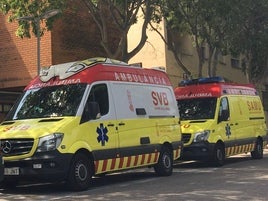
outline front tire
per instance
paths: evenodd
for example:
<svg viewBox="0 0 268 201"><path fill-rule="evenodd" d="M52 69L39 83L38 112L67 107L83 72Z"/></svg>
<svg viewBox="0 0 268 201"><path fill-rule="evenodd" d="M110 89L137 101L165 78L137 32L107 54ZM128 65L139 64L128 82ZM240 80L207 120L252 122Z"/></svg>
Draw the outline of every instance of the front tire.
<svg viewBox="0 0 268 201"><path fill-rule="evenodd" d="M94 174L93 169L93 164L91 160L84 154L79 153L75 155L71 164L71 165L67 182L68 187L72 190L79 191L85 190L88 189L91 183L93 174Z"/></svg>
<svg viewBox="0 0 268 201"><path fill-rule="evenodd" d="M224 165L225 159L225 151L224 146L220 144L216 144L213 152L212 161L213 165L219 167Z"/></svg>
<svg viewBox="0 0 268 201"><path fill-rule="evenodd" d="M262 159L263 157L263 144L261 140L259 139L258 139L255 144L254 152L253 150L251 153L251 157L254 159Z"/></svg>
<svg viewBox="0 0 268 201"><path fill-rule="evenodd" d="M172 174L173 170L173 159L172 150L167 147L163 147L160 153L159 160L158 158L158 162L154 167L154 169L157 175L162 176L170 176Z"/></svg>

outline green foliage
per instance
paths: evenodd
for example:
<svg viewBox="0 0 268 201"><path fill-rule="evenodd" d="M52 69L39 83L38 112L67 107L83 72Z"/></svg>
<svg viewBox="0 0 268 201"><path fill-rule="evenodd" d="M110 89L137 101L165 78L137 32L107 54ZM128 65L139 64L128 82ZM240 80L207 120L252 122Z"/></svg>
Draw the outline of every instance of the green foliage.
<svg viewBox="0 0 268 201"><path fill-rule="evenodd" d="M13 21L17 20L19 24L19 27L16 33L19 36L23 38L24 37L29 37L31 36L30 27L32 27L32 31L36 36L38 32L38 27L36 22L35 21L35 20L28 21L24 20L18 20L18 19L25 16L32 17L33 19L37 19L41 17L42 15L48 11L54 10L55 9L59 9L61 10L65 8L65 4L67 0L56 0L58 1L52 0L1 0L0 5L0 11L5 14L9 15L9 21ZM52 17L47 20L45 20L46 27L41 28L40 31L41 36L47 27L49 31L52 27L53 22L58 15L53 17ZM42 19L40 19L40 21L45 21Z"/></svg>
<svg viewBox="0 0 268 201"><path fill-rule="evenodd" d="M146 42L147 38L146 30L147 26L151 19L153 8L154 0L79 0L79 3L82 3L88 11L89 15L95 22L100 32L101 41L99 41L108 57L121 60L126 62L132 57L139 52ZM0 11L10 16L8 20L12 21L17 20L22 17L29 16L33 19L40 19L44 13L50 10L57 9L61 10L64 14L64 9L68 9L69 11L76 8L78 0L2 0L0 3ZM53 22L60 15L58 15L45 20L39 20L45 22L45 26L38 27L39 23L35 20L30 21L20 20L18 21L19 27L16 34L21 37L30 37L32 31L36 36L38 34L42 35L46 29L51 29ZM141 31L141 38L136 47L128 53L127 36L128 32L131 26L136 23L139 17L138 12L143 8L144 13L143 23L143 27ZM114 45L115 41L110 33L110 29L108 28L108 24L119 32L117 46ZM44 26L44 23L40 24Z"/></svg>
<svg viewBox="0 0 268 201"><path fill-rule="evenodd" d="M236 23L232 28L228 34L230 35L230 52L235 55L242 55L244 63L243 67L243 71L248 74L249 78L252 82L258 82L266 69L268 64L268 0L245 0L242 5L239 0L234 0L232 10L233 16L236 15L234 19Z"/></svg>
<svg viewBox="0 0 268 201"><path fill-rule="evenodd" d="M109 57L125 61L127 61L137 53L143 46L147 39L146 28L151 21L158 23L164 18L169 31L182 34L188 34L194 37L194 46L196 47L199 57L199 72L202 72L203 61L201 49L203 43L207 43L210 50L210 61L213 55L219 52L224 55L229 54L236 56L243 55L243 71L249 75L250 80L257 81L267 67L268 59L268 0L228 0L123 0L81 0L88 9L91 16L94 20L101 34L101 44ZM0 12L9 15L9 20L12 21L24 16L30 16L38 19L41 15L49 10L56 9L64 10L67 6L67 0L0 0ZM131 26L139 20L138 11L142 8L143 12L143 26L141 32L141 39L138 45L130 52L128 52L127 43L127 34ZM37 36L38 23L20 20L17 34L21 37L31 37L31 27L33 32ZM114 24L120 32L119 37L118 47L109 47L109 30L106 23ZM46 27L40 27L41 36L46 29L51 29L53 22L58 15L45 20ZM107 15L111 16L107 23ZM176 47L172 50L177 51Z"/></svg>
<svg viewBox="0 0 268 201"><path fill-rule="evenodd" d="M204 42L208 44L210 51L210 59L212 59L213 54L220 52L224 55L229 54L236 56L242 55L244 59L243 71L247 74L250 80L254 82L259 79L259 78L267 67L268 59L268 0L244 0L242 3L241 0L229 0L225 1L221 0L161 0L161 6L162 15L167 22L167 28L172 31L184 34L188 34L194 37L195 46L199 55L200 64L198 68L202 68L202 54L200 54L200 45Z"/></svg>

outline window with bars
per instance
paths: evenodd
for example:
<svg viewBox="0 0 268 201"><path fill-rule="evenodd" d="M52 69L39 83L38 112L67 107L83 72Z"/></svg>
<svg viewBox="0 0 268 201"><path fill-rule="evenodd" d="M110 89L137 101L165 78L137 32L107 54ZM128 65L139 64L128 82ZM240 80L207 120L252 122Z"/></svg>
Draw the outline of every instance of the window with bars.
<svg viewBox="0 0 268 201"><path fill-rule="evenodd" d="M236 58L231 58L231 67L234 68L241 68L240 61L240 59Z"/></svg>
<svg viewBox="0 0 268 201"><path fill-rule="evenodd" d="M8 113L12 106L12 104L7 104L4 103L0 104L0 112L3 113Z"/></svg>

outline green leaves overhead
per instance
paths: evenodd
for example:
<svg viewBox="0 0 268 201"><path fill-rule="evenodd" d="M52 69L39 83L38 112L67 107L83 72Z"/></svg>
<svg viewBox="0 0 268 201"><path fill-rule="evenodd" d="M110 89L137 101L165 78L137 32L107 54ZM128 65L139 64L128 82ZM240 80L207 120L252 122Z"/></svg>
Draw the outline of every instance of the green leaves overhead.
<svg viewBox="0 0 268 201"><path fill-rule="evenodd" d="M158 23L165 19L167 30L180 34L186 34L193 37L193 45L197 50L199 58L199 76L202 76L203 70L203 66L205 63L202 53L202 47L205 43L209 48L209 58L207 74L212 77L216 73L217 55L221 53L223 55L229 54L242 57L244 71L248 76L250 81L257 81L267 67L268 59L268 0L163 0L0 0L0 11L5 14L9 14L9 20L13 21L25 16L30 16L34 18L38 18L49 10L58 9L63 12L66 9L72 9L72 5L76 5L76 2L83 2L89 12L88 16L92 18L96 24L100 32L101 39L100 43L108 56L112 58L127 61L139 52L146 42L148 25L153 21ZM131 26L137 22L142 23L142 27L140 31L140 40L132 50L128 50L128 40L127 35ZM37 27L35 21L24 21L20 20L17 34L21 37L30 37L32 32L37 35ZM113 25L118 33L118 41L111 46L112 37L106 24ZM42 21L47 25L40 28L41 34L47 29L52 29L53 20L61 15L58 15ZM173 47L173 51L178 51L178 47ZM142 10L142 17L137 13ZM184 68L188 75L187 68ZM214 66L210 65L214 62Z"/></svg>
<svg viewBox="0 0 268 201"><path fill-rule="evenodd" d="M29 21L25 20L19 20L22 17L30 17L33 19L37 19L38 18L43 14L49 11L56 9L60 9L60 10L64 9L66 0L56 0L58 1L52 0L1 0L0 5L0 11L4 13L5 14L9 14L9 21L13 21L18 20L19 25L19 27L16 33L18 36L23 37L30 37L31 35L30 29L32 26L32 30L35 35L37 35L37 28L36 23L32 20ZM46 28L48 29L52 29L52 24L55 18L56 17L52 17L46 20L45 21L46 27L40 28L41 36Z"/></svg>
<svg viewBox="0 0 268 201"><path fill-rule="evenodd" d="M203 43L207 44L209 48L209 59L217 59L217 54L221 53L223 55L230 54L234 56L241 56L243 61L243 70L248 75L249 81L257 81L267 67L268 59L268 0L224 0L163 0L161 7L162 14L167 22L167 28L175 32L186 34L193 36L194 46L196 47L199 57L199 76L202 76L202 68L204 63L201 50ZM209 62L208 69L208 76L214 75Z"/></svg>

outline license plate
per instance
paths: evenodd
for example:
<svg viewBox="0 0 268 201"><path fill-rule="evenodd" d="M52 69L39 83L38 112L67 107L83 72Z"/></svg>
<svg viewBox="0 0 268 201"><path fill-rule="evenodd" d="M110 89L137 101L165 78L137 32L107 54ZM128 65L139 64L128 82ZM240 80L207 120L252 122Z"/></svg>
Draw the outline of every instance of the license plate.
<svg viewBox="0 0 268 201"><path fill-rule="evenodd" d="M15 167L11 168L4 168L4 175L19 175L19 168L18 167Z"/></svg>

